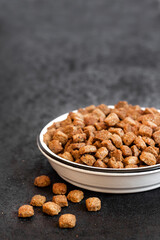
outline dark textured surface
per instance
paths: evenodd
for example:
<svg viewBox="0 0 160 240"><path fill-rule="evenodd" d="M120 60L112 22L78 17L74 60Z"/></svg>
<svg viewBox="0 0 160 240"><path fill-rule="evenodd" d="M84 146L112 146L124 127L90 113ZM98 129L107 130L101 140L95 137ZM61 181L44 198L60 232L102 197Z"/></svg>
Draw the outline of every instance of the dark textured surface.
<svg viewBox="0 0 160 240"><path fill-rule="evenodd" d="M30 201L33 194L40 193L45 194L48 200L52 198L51 188L38 189L33 186L34 177L43 174L47 174L55 181L62 181L52 169L47 161L39 151L36 145L36 136L40 129L49 121L59 115L68 111L91 104L97 104L101 103L114 104L119 100L127 100L131 103L143 106L154 106L160 108L160 100L159 96L160 86L160 1L96 0L75 1L29 0L0 0L0 119L1 130L0 139L1 143L0 160L0 239L12 239L16 240L27 239L89 239L152 240L160 239L160 189L142 193L123 195L102 194L84 191L86 198L90 196L99 196L103 202L101 212L93 213L86 212L84 199L80 204L70 204L68 208L63 209L63 213L67 212L74 213L77 217L77 225L75 229L67 230L60 230L57 225L58 216L52 217L44 216L39 208L35 209L35 216L31 219L17 219L17 210L19 206ZM68 184L69 189L74 189L74 186Z"/></svg>

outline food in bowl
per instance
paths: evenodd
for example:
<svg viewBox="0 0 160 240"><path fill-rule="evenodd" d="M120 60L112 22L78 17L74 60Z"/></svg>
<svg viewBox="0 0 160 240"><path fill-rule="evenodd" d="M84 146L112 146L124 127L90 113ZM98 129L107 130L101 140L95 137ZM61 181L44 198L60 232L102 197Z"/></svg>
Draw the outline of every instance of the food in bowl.
<svg viewBox="0 0 160 240"><path fill-rule="evenodd" d="M113 108L109 108L107 105L103 104L96 106L92 105L82 109L80 109L76 112L70 112L65 120L59 122L55 122L48 128L46 133L43 136L43 140L51 151L60 157L79 164L87 165L92 167L109 168L137 168L155 165L160 163L160 156L159 152L160 144L160 114L156 108L150 108L142 109L139 105L134 106L129 104L125 101L120 101Z"/></svg>

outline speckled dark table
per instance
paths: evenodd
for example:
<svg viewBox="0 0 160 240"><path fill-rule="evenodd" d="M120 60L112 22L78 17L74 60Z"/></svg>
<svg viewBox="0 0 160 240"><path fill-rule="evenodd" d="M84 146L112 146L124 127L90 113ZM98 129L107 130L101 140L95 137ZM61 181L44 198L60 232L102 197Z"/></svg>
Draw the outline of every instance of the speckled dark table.
<svg viewBox="0 0 160 240"><path fill-rule="evenodd" d="M39 193L46 195L49 201L52 197L51 188L37 189L33 184L34 178L41 174L47 174L55 181L62 181L39 151L36 145L36 137L41 128L52 119L61 114L71 110L91 104L114 104L119 100L127 100L131 103L143 106L154 106L160 108L160 12L160 1L156 1L100 0L71 1L61 0L0 0L0 138L0 240L45 239L79 239L88 240L92 239L127 240L156 240L160 240L160 189L137 194L119 195L106 194L84 191L86 198L90 196L99 196L103 202L101 212L93 213L86 212L84 199L80 204L70 204L68 208L63 209L63 213L71 212L77 216L77 225L75 229L67 230L60 230L57 224L59 216L51 217L42 214L41 209L35 209L35 216L31 219L17 219L17 210L21 204L28 203L34 194ZM75 188L68 184L69 190Z"/></svg>

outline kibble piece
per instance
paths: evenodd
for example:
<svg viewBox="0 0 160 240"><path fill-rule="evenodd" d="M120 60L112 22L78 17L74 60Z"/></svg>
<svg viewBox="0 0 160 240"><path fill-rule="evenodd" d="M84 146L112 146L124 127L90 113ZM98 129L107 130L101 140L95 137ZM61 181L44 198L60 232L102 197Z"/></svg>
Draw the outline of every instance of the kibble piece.
<svg viewBox="0 0 160 240"><path fill-rule="evenodd" d="M141 155L140 156L141 161L142 161L148 165L155 165L156 163L156 159L154 155L152 153L143 151Z"/></svg>
<svg viewBox="0 0 160 240"><path fill-rule="evenodd" d="M48 142L52 140L52 136L47 132L43 135L43 140L48 146Z"/></svg>
<svg viewBox="0 0 160 240"><path fill-rule="evenodd" d="M111 133L114 134L114 133L120 135L118 136L123 137L124 133L124 132L121 128L117 128L111 127L107 130Z"/></svg>
<svg viewBox="0 0 160 240"><path fill-rule="evenodd" d="M81 201L84 197L84 193L82 191L78 190L73 190L69 192L67 196L67 199L72 202L77 203Z"/></svg>
<svg viewBox="0 0 160 240"><path fill-rule="evenodd" d="M152 136L152 132L153 132L152 128L151 128L147 126L142 124L139 129L139 134L142 136L151 137Z"/></svg>
<svg viewBox="0 0 160 240"><path fill-rule="evenodd" d="M154 123L150 121L142 121L143 124L153 129L153 130L156 129L157 125Z"/></svg>
<svg viewBox="0 0 160 240"><path fill-rule="evenodd" d="M148 146L150 147L145 148L144 152L145 151L146 152L150 152L151 153L156 157L158 157L159 149L159 148Z"/></svg>
<svg viewBox="0 0 160 240"><path fill-rule="evenodd" d="M111 157L109 160L107 165L111 168L123 168L124 166L122 162L120 161L116 161L115 157Z"/></svg>
<svg viewBox="0 0 160 240"><path fill-rule="evenodd" d="M135 145L131 146L131 148L133 156L134 156L138 157L140 153L140 150L136 147L138 146Z"/></svg>
<svg viewBox="0 0 160 240"><path fill-rule="evenodd" d="M89 114L84 117L84 122L86 126L93 125L97 122L98 122L98 118L96 116Z"/></svg>
<svg viewBox="0 0 160 240"><path fill-rule="evenodd" d="M103 161L100 159L99 159L94 163L94 167L98 167L105 168L108 166L103 162L105 161Z"/></svg>
<svg viewBox="0 0 160 240"><path fill-rule="evenodd" d="M98 150L97 149L95 146L91 145L87 145L82 147L79 149L80 154L93 153L94 153Z"/></svg>
<svg viewBox="0 0 160 240"><path fill-rule="evenodd" d="M90 125L88 126L87 126L83 128L84 132L85 133L87 137L93 136L95 131L96 131L95 127L91 125Z"/></svg>
<svg viewBox="0 0 160 240"><path fill-rule="evenodd" d="M59 156L70 161L74 161L72 156L71 153L66 151L67 152L62 153L64 154L59 154Z"/></svg>
<svg viewBox="0 0 160 240"><path fill-rule="evenodd" d="M62 228L74 228L76 224L76 219L75 215L71 214L64 214L60 216L59 221L59 227Z"/></svg>
<svg viewBox="0 0 160 240"><path fill-rule="evenodd" d="M122 153L122 155L126 157L131 156L132 156L132 152L130 148L128 146L124 145L122 145L120 149L121 149Z"/></svg>
<svg viewBox="0 0 160 240"><path fill-rule="evenodd" d="M60 140L53 140L49 142L49 146L50 150L54 152L55 154L60 153L63 149L62 144L58 141Z"/></svg>
<svg viewBox="0 0 160 240"><path fill-rule="evenodd" d="M85 109L86 111L90 113L91 112L97 107L94 105L89 105L91 106L87 106Z"/></svg>
<svg viewBox="0 0 160 240"><path fill-rule="evenodd" d="M133 164L129 164L124 167L126 168L138 168L138 165Z"/></svg>
<svg viewBox="0 0 160 240"><path fill-rule="evenodd" d="M131 126L135 126L136 125L136 121L134 120L130 117L126 117L123 121L126 123L130 124Z"/></svg>
<svg viewBox="0 0 160 240"><path fill-rule="evenodd" d="M47 202L43 204L42 208L43 212L47 214L52 216L57 215L58 215L61 210L61 207L57 204L53 202Z"/></svg>
<svg viewBox="0 0 160 240"><path fill-rule="evenodd" d="M108 115L110 113L110 109L107 105L103 104L99 105L96 107L98 108L106 115Z"/></svg>
<svg viewBox="0 0 160 240"><path fill-rule="evenodd" d="M155 143L153 139L148 137L142 137L143 141L148 145L154 147L155 145Z"/></svg>
<svg viewBox="0 0 160 240"><path fill-rule="evenodd" d="M102 112L99 108L95 108L92 113L92 114L98 118L99 119L100 119L104 120L106 116L103 112L103 110Z"/></svg>
<svg viewBox="0 0 160 240"><path fill-rule="evenodd" d="M111 137L111 139L114 145L118 148L120 148L121 147L123 143L122 144L122 140L120 136L116 134L113 134Z"/></svg>
<svg viewBox="0 0 160 240"><path fill-rule="evenodd" d="M123 160L122 151L118 149L116 149L110 153L110 156L115 158L117 162L118 161L122 161Z"/></svg>
<svg viewBox="0 0 160 240"><path fill-rule="evenodd" d="M79 152L79 150L72 150L71 153L75 160L80 158L81 156Z"/></svg>
<svg viewBox="0 0 160 240"><path fill-rule="evenodd" d="M86 202L86 207L88 211L99 211L101 208L101 200L99 198L95 197L91 197L87 199Z"/></svg>
<svg viewBox="0 0 160 240"><path fill-rule="evenodd" d="M32 217L34 214L34 210L32 206L28 205L22 205L18 210L18 217L24 217L22 218L28 217Z"/></svg>
<svg viewBox="0 0 160 240"><path fill-rule="evenodd" d="M55 195L54 197L53 195L52 201L59 205L61 207L69 206L68 205L67 197L64 195Z"/></svg>
<svg viewBox="0 0 160 240"><path fill-rule="evenodd" d="M60 143L65 144L66 144L66 143L68 139L68 138L67 134L63 133L63 132L59 130L55 132L53 136L54 141L55 140L59 140Z"/></svg>
<svg viewBox="0 0 160 240"><path fill-rule="evenodd" d="M138 158L134 156L128 156L130 157L126 157L123 162L124 163L127 165L131 165L132 164L137 165L139 162Z"/></svg>
<svg viewBox="0 0 160 240"><path fill-rule="evenodd" d="M34 185L38 187L46 187L50 185L51 183L51 181L49 177L45 175L41 175L41 176L36 177L34 181Z"/></svg>
<svg viewBox="0 0 160 240"><path fill-rule="evenodd" d="M96 121L95 126L98 131L105 129L106 129L106 125L103 121L101 122L97 122Z"/></svg>
<svg viewBox="0 0 160 240"><path fill-rule="evenodd" d="M99 159L103 159L108 155L108 151L106 147L102 147L98 149L95 155L95 157Z"/></svg>
<svg viewBox="0 0 160 240"><path fill-rule="evenodd" d="M115 106L115 108L128 108L129 106L127 102L125 101L119 101Z"/></svg>
<svg viewBox="0 0 160 240"><path fill-rule="evenodd" d="M94 137L92 136L90 136L87 141L86 144L88 145L92 145L94 140Z"/></svg>
<svg viewBox="0 0 160 240"><path fill-rule="evenodd" d="M105 119L104 122L105 122L107 126L114 126L120 121L118 116L116 116L118 115L114 113L110 113Z"/></svg>
<svg viewBox="0 0 160 240"><path fill-rule="evenodd" d="M136 136L133 132L127 132L122 138L123 141L125 145L129 146L130 145L131 145L134 140L135 140Z"/></svg>
<svg viewBox="0 0 160 240"><path fill-rule="evenodd" d="M60 195L65 194L66 194L67 190L67 185L63 183L54 183L52 189L53 193L56 194Z"/></svg>
<svg viewBox="0 0 160 240"><path fill-rule="evenodd" d="M81 158L80 158L82 162L88 165L88 166L92 166L95 162L96 161L95 157L89 154L85 154L84 156L83 154Z"/></svg>
<svg viewBox="0 0 160 240"><path fill-rule="evenodd" d="M95 134L95 140L100 140L101 141L111 139L109 138L113 135L111 133L106 130L102 130L100 131L96 131Z"/></svg>
<svg viewBox="0 0 160 240"><path fill-rule="evenodd" d="M41 195L34 195L31 200L30 204L33 206L38 206L39 207L43 205L46 201L46 197Z"/></svg>
<svg viewBox="0 0 160 240"><path fill-rule="evenodd" d="M97 141L99 140L95 141L93 145L97 148L97 149L102 147L101 141Z"/></svg>
<svg viewBox="0 0 160 240"><path fill-rule="evenodd" d="M77 134L73 135L73 142L75 143L80 142L84 142L86 139L86 134L84 133L80 134Z"/></svg>
<svg viewBox="0 0 160 240"><path fill-rule="evenodd" d="M146 148L146 144L143 140L141 136L139 136L135 138L134 142L137 147L142 150Z"/></svg>
<svg viewBox="0 0 160 240"><path fill-rule="evenodd" d="M160 130L158 131L157 131L153 133L153 137L156 143L156 144L160 144Z"/></svg>
<svg viewBox="0 0 160 240"><path fill-rule="evenodd" d="M117 148L112 144L112 141L110 140L104 140L104 142L103 140L101 144L104 148L105 146L109 151L113 151Z"/></svg>

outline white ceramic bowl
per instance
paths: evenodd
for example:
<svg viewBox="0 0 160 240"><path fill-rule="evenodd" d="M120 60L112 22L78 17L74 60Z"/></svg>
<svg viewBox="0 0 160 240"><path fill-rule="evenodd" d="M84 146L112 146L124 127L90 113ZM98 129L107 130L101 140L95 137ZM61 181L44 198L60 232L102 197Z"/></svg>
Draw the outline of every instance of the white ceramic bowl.
<svg viewBox="0 0 160 240"><path fill-rule="evenodd" d="M43 141L43 136L46 132L48 127L52 125L54 121L55 122L65 120L68 114L66 113L48 123L42 130L39 135L37 139L37 143L39 148L42 153L48 160L53 168L63 179L72 184L79 187L93 191L108 193L132 193L145 191L155 189L160 187L160 164L144 167L128 169L119 169L92 167L85 165L79 164L62 158L52 152ZM114 106L108 106L112 108Z"/></svg>

